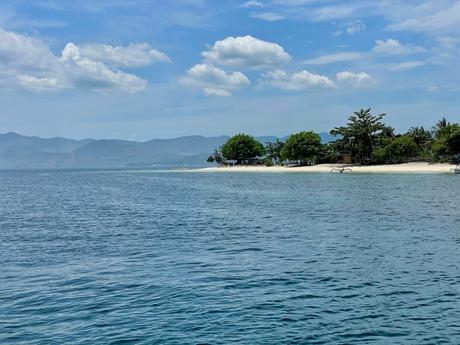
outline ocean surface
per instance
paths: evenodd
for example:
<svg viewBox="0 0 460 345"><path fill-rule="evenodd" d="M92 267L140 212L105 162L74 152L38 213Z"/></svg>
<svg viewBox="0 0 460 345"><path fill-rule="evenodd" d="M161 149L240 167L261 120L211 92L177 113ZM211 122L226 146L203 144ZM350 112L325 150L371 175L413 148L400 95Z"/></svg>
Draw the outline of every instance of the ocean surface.
<svg viewBox="0 0 460 345"><path fill-rule="evenodd" d="M144 171L88 171L0 171L0 344L406 344L460 344L460 175L434 175L211 173Z"/></svg>

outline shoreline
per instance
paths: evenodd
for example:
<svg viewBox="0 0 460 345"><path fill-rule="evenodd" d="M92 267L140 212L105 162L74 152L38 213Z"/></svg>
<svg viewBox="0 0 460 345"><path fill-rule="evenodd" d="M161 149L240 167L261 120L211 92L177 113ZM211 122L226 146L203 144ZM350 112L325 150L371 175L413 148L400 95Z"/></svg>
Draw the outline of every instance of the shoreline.
<svg viewBox="0 0 460 345"><path fill-rule="evenodd" d="M266 173L331 173L332 169L345 167L352 169L343 173L384 173L417 174L438 174L451 173L451 169L455 167L455 165L444 163L436 163L434 164L421 162L419 163L409 163L380 165L358 166L339 164L320 164L312 166L289 167L281 166L265 167L267 166L228 166L193 169L187 170L194 172L213 172L224 172L245 173L249 172Z"/></svg>

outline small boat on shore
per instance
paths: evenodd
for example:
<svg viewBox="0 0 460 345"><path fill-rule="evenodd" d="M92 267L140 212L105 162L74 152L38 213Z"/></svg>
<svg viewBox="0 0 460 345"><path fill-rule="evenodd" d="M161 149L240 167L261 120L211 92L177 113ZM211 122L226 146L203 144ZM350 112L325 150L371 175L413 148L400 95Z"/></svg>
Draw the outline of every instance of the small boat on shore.
<svg viewBox="0 0 460 345"><path fill-rule="evenodd" d="M457 167L451 169L450 171L455 174L460 174L460 165L455 166Z"/></svg>
<svg viewBox="0 0 460 345"><path fill-rule="evenodd" d="M331 169L331 173L338 172L336 173L352 172L352 169L351 168L343 167L336 167L338 168L333 168Z"/></svg>

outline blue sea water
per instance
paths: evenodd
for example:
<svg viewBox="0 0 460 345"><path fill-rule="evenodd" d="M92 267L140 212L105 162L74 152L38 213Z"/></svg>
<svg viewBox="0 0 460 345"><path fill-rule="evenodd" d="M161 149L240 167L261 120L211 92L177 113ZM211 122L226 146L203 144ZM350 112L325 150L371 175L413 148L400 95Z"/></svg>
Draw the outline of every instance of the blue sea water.
<svg viewBox="0 0 460 345"><path fill-rule="evenodd" d="M0 344L460 344L460 176L451 175L243 174L182 173L151 171L89 171L0 171Z"/></svg>

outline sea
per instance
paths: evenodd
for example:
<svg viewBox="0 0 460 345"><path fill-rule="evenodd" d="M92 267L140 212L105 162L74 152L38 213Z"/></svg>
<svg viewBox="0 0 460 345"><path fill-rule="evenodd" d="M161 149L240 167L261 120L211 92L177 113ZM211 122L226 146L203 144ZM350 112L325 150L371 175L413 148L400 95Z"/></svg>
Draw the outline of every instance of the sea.
<svg viewBox="0 0 460 345"><path fill-rule="evenodd" d="M29 170L25 171L0 171L0 344L341 344L460 344L460 175L448 174L317 174L295 173L214 173L150 170Z"/></svg>

